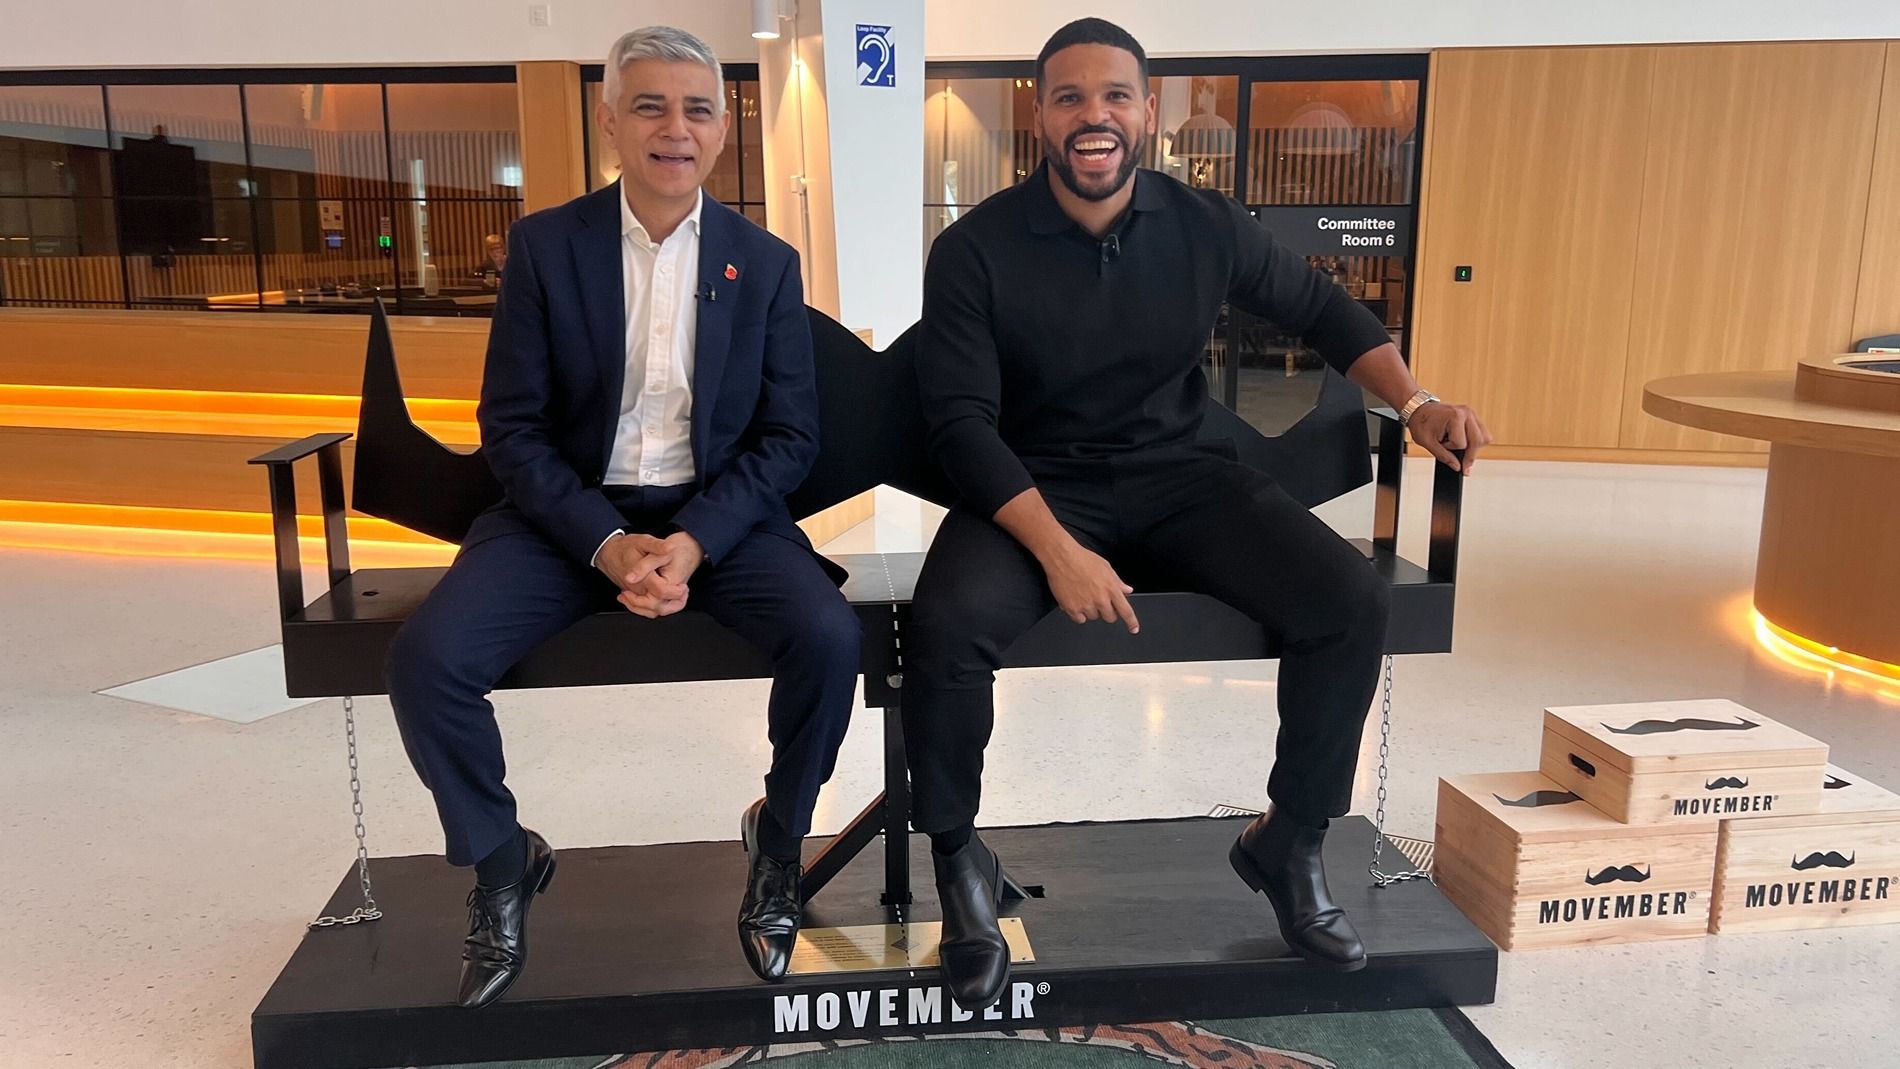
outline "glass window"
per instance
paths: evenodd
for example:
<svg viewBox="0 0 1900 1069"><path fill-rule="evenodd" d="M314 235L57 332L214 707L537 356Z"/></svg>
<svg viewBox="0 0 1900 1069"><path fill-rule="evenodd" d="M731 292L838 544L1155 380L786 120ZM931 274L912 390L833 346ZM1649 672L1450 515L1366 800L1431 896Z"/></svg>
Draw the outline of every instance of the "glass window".
<svg viewBox="0 0 1900 1069"><path fill-rule="evenodd" d="M130 283L129 298L134 307L215 309L259 306L259 283L251 205L247 199L175 200L153 198L142 202L121 201L121 229L125 267ZM169 220L169 233L195 235L190 241L156 245L148 239L135 248L127 224L133 203L147 220Z"/></svg>
<svg viewBox="0 0 1900 1069"><path fill-rule="evenodd" d="M1248 204L1404 204L1411 200L1418 108L1418 83L1411 81L1361 81L1261 82L1252 86L1249 123L1249 157L1252 162Z"/></svg>
<svg viewBox="0 0 1900 1069"><path fill-rule="evenodd" d="M267 200L258 202L259 238L266 304L305 308L366 306L378 294L394 301L395 249L382 249L377 241L383 216L389 211L386 202L357 200L330 202Z"/></svg>
<svg viewBox="0 0 1900 1069"><path fill-rule="evenodd" d="M0 197L0 255L50 257L116 255L117 248L112 201L104 198L24 198Z"/></svg>
<svg viewBox="0 0 1900 1069"><path fill-rule="evenodd" d="M494 306L500 276L505 270L505 243L508 231L522 214L519 202L479 201L399 202L395 238L397 279L402 289L401 301L404 312L440 314L484 314Z"/></svg>
<svg viewBox="0 0 1900 1069"><path fill-rule="evenodd" d="M113 201L103 198L44 198L0 197L0 304L123 302L123 292L113 215Z"/></svg>
<svg viewBox="0 0 1900 1069"><path fill-rule="evenodd" d="M1417 156L1418 82L1408 80L1255 82L1251 87L1248 128L1246 202L1259 219L1383 322L1394 341L1404 348L1406 265L1410 249L1411 211L1400 212L1402 245L1390 255L1353 255L1351 250L1324 248L1310 216L1315 209L1377 209L1410 204ZM1230 368L1236 379L1230 388L1237 410L1252 423L1271 433L1291 425L1315 404L1326 367L1320 355L1274 325L1238 310L1230 310L1223 340L1231 351L1214 364L1218 374Z"/></svg>
<svg viewBox="0 0 1900 1069"><path fill-rule="evenodd" d="M583 119L588 147L587 187L589 191L601 188L617 180L620 173L619 158L599 129L598 108L603 90L603 82L590 80L583 83Z"/></svg>
<svg viewBox="0 0 1900 1069"><path fill-rule="evenodd" d="M78 304L123 301L112 187L112 174L103 95L98 86L0 86L0 304Z"/></svg>
<svg viewBox="0 0 1900 1069"><path fill-rule="evenodd" d="M1041 161L1041 148L1033 126L1034 80L1025 78L927 79L925 90L925 247L966 210L989 196L1028 177Z"/></svg>
<svg viewBox="0 0 1900 1069"><path fill-rule="evenodd" d="M741 203L748 208L758 208L756 221L763 225L766 190L763 159L762 113L760 83L755 80L742 80L734 83L735 128L739 130L739 154L743 182Z"/></svg>
<svg viewBox="0 0 1900 1069"><path fill-rule="evenodd" d="M234 85L140 86L107 87L117 191L119 197L242 197L250 195L239 89Z"/></svg>
<svg viewBox="0 0 1900 1069"><path fill-rule="evenodd" d="M741 123L737 113L739 108L737 85L728 81L726 89L728 110L733 116L728 124L722 148L703 187L714 199L729 205L742 203L741 176L741 160L736 145L741 132Z"/></svg>
<svg viewBox="0 0 1900 1069"><path fill-rule="evenodd" d="M112 191L102 91L96 86L64 87L0 86L0 196L110 196Z"/></svg>
<svg viewBox="0 0 1900 1069"><path fill-rule="evenodd" d="M390 196L388 147L383 119L383 87L379 84L308 84L247 85L244 91L257 196L302 199L383 198Z"/></svg>
<svg viewBox="0 0 1900 1069"><path fill-rule="evenodd" d="M520 198L522 181L517 92L513 83L470 83L462 84L388 84L389 139L394 166L395 196L409 198Z"/></svg>
<svg viewBox="0 0 1900 1069"><path fill-rule="evenodd" d="M1232 197L1235 191L1239 77L1230 76L1185 76L1150 78L1150 89L1157 99L1157 134L1146 165L1170 174L1192 187L1216 189Z"/></svg>
<svg viewBox="0 0 1900 1069"><path fill-rule="evenodd" d="M522 176L514 83L264 82L242 85L0 86L0 304L107 304L143 308L364 308L380 293L399 311L485 315L493 303L507 229L519 217Z"/></svg>

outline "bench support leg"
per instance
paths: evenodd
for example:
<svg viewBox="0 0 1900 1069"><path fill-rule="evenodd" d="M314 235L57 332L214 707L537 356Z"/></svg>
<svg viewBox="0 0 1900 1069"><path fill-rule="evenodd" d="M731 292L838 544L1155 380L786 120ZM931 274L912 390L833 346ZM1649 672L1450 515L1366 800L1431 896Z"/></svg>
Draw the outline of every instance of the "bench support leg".
<svg viewBox="0 0 1900 1069"><path fill-rule="evenodd" d="M884 796L880 794L829 841L807 866L802 882L802 893L807 902L813 898L852 860L874 841L883 831Z"/></svg>
<svg viewBox="0 0 1900 1069"><path fill-rule="evenodd" d="M879 900L886 906L908 906L912 901L908 854L909 790L900 707L894 705L883 710L884 722L886 789L834 836L808 864L801 886L807 902L813 898L846 866L882 835L885 842L885 888Z"/></svg>
<svg viewBox="0 0 1900 1069"><path fill-rule="evenodd" d="M883 830L885 853L885 889L880 901L887 907L908 906L912 901L909 862L910 793L900 699L884 710L884 753L885 787L883 798Z"/></svg>

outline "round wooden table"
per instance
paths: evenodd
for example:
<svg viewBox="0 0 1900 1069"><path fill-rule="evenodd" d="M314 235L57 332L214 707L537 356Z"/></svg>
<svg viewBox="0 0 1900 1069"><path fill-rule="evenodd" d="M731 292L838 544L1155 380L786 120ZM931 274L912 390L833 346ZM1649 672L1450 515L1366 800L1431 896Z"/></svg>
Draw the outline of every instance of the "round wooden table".
<svg viewBox="0 0 1900 1069"><path fill-rule="evenodd" d="M1870 366L1883 363L1892 368L1900 357L1864 353L1803 359L1794 372L1739 372L1677 376L1649 382L1644 391L1643 410L1673 423L1771 442L1754 596L1755 609L1785 638L1803 639L1850 664L1888 675L1900 673L1900 373Z"/></svg>

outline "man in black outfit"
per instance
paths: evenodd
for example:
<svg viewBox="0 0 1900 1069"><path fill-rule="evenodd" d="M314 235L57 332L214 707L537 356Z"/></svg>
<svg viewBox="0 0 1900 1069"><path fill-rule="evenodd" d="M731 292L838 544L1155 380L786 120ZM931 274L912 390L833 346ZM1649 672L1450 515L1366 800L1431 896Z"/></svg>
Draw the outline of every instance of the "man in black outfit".
<svg viewBox="0 0 1900 1069"><path fill-rule="evenodd" d="M1319 854L1328 818L1347 812L1362 728L1376 685L1387 616L1387 589L1363 556L1263 475L1238 463L1231 444L1196 441L1208 389L1198 362L1224 299L1300 335L1337 369L1400 411L1416 441L1454 469L1464 448L1465 472L1489 437L1474 413L1420 390L1379 320L1269 235L1233 200L1136 167L1157 127L1142 46L1105 20L1083 19L1058 30L1038 56L1036 118L1047 162L1023 184L993 196L937 238L926 271L919 377L932 450L960 493L931 548L916 590L904 703L917 829L930 833L944 924L941 957L951 994L968 1010L990 1006L1006 985L1009 953L996 921L1001 865L975 834L984 750L993 727L993 674L1011 643L1056 605L1077 623L1100 619L1140 630L1120 572L1138 569L1173 588L1208 593L1242 610L1281 638L1279 754L1267 787L1272 811L1244 830L1229 855L1242 880L1268 896L1288 946L1315 965L1347 972L1364 966L1365 952L1350 922L1329 898Z"/></svg>

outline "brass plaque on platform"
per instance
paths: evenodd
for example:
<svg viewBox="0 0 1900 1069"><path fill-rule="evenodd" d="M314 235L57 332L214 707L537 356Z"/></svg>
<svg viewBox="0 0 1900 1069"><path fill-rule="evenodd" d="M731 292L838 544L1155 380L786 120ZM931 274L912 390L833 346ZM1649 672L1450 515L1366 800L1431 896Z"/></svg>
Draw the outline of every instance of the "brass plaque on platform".
<svg viewBox="0 0 1900 1069"><path fill-rule="evenodd" d="M791 975L880 970L932 968L939 964L938 949L941 936L941 922L921 922L908 925L868 925L800 930L789 969ZM1020 917L999 918L1000 928L1011 950L1011 964L1033 963L1036 958Z"/></svg>

